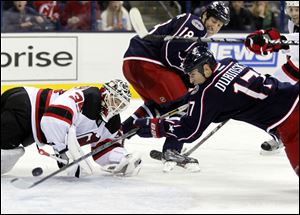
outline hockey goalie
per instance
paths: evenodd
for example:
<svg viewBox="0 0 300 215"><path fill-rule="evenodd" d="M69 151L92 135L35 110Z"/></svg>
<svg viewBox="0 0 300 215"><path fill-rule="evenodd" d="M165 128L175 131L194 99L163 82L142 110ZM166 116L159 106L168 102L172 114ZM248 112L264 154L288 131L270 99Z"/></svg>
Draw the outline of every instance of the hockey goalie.
<svg viewBox="0 0 300 215"><path fill-rule="evenodd" d="M119 137L122 133L120 129L121 124L120 113L128 107L130 102L131 96L127 82L116 79L106 83L100 88L91 86L83 87L77 87L67 90L40 89L31 87L18 87L8 90L1 95L1 175L10 171L25 152L25 148L35 142L37 146L39 153L54 158L60 168L84 155L82 147L88 144L91 146L91 150L95 150L100 147L104 149L93 155L94 161L101 166L102 169L113 174L118 174L129 176L139 173L141 165L141 160L140 156L134 153L129 153L122 145L120 141L103 148L103 145ZM68 174L78 177L85 175L89 175L93 173L93 167L87 158L76 166L67 168ZM46 145L50 145L53 149L54 153L52 155L41 148Z"/></svg>

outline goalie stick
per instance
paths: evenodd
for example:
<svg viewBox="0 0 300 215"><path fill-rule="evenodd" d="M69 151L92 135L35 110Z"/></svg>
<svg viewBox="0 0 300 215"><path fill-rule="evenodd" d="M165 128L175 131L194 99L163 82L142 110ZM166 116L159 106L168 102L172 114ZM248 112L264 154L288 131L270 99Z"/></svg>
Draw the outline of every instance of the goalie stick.
<svg viewBox="0 0 300 215"><path fill-rule="evenodd" d="M208 139L214 134L223 126L230 120L226 120L221 123L208 134L199 142L190 149L183 153L183 155L188 156L193 152L200 146ZM157 150L151 150L150 153L150 157L157 160L162 160L162 152L161 152ZM179 164L178 166L180 166Z"/></svg>
<svg viewBox="0 0 300 215"><path fill-rule="evenodd" d="M43 182L56 175L62 172L68 168L75 165L76 164L87 158L96 154L104 150L119 141L127 138L135 134L139 128L135 128L130 131L116 139L106 143L103 145L88 153L81 157L66 165L54 172L34 182L30 181L27 181L20 178L15 178L11 180L12 185L13 185L18 188L23 189L27 189L32 188ZM185 104L161 116L161 118L163 118L171 116L179 112L185 111L188 107L188 104Z"/></svg>
<svg viewBox="0 0 300 215"><path fill-rule="evenodd" d="M180 42L197 42L201 43L202 42L206 43L208 42L227 43L231 43L229 44L236 43L244 43L246 39L230 38L210 38L190 37L186 37L167 35L157 35L149 33L145 26L143 22L142 17L138 9L136 8L132 8L129 13L130 19L133 27L136 32L141 39L143 39L153 41L170 41L172 40ZM295 40L288 40L284 41L274 40L268 40L268 43L273 45L278 44L295 45L299 45L299 41Z"/></svg>
<svg viewBox="0 0 300 215"><path fill-rule="evenodd" d="M11 180L11 183L16 187L22 189L28 189L34 187L52 177L62 172L68 168L74 165L91 156L98 153L114 144L115 143L132 135L135 134L138 129L139 128L137 128L132 129L132 130L116 139L106 143L103 145L94 150L75 160L71 163L67 165L64 166L56 171L45 177L37 181L33 182L26 181L21 179L22 178L15 178Z"/></svg>

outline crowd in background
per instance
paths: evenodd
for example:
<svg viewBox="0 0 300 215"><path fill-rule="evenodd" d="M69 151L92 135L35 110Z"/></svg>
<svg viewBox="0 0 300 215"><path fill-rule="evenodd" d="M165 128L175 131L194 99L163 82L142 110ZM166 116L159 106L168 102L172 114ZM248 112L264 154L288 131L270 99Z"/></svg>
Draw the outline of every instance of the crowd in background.
<svg viewBox="0 0 300 215"><path fill-rule="evenodd" d="M119 1L5 1L3 5L2 27L1 30L9 32L36 31L131 31L132 27L130 22L128 10L131 9L127 2Z"/></svg>
<svg viewBox="0 0 300 215"><path fill-rule="evenodd" d="M24 32L47 31L131 31L132 27L129 19L130 1L5 1L1 1L2 6L1 19L1 32ZM251 32L258 29L277 28L280 26L280 1L225 1L229 6L231 10L231 19L228 25L221 30L225 31L230 31ZM206 5L213 1L189 1L190 8L187 8L186 1L177 1L181 6L182 13L189 12L199 16Z"/></svg>

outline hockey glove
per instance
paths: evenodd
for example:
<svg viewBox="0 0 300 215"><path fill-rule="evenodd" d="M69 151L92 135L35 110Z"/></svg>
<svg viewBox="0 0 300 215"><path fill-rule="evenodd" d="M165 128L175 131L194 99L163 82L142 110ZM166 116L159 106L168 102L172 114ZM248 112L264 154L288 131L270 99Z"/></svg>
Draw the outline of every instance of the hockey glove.
<svg viewBox="0 0 300 215"><path fill-rule="evenodd" d="M69 158L66 153L68 150L67 146L66 148L60 151L57 151L55 148L54 150L56 157L60 158L60 159L65 161L64 163L59 161L57 161L57 164L59 168L61 168L68 164L69 162Z"/></svg>
<svg viewBox="0 0 300 215"><path fill-rule="evenodd" d="M266 55L273 52L277 52L281 49L289 49L289 45L275 44L271 44L270 45L269 40L273 40L282 41L287 39L285 37L280 35L280 34L276 29L272 28L273 29L263 30L258 30L254 32L247 36L245 41L245 45L248 49L256 54L262 55Z"/></svg>
<svg viewBox="0 0 300 215"><path fill-rule="evenodd" d="M166 133L164 127L164 120L159 118L141 118L137 119L133 122L135 126L140 128L137 132L137 134L141 137L145 137L147 138L152 137L156 138L165 137L166 135Z"/></svg>
<svg viewBox="0 0 300 215"><path fill-rule="evenodd" d="M124 134L127 133L134 128L133 122L134 120L134 118L130 116L129 118L124 121L121 125L121 129Z"/></svg>

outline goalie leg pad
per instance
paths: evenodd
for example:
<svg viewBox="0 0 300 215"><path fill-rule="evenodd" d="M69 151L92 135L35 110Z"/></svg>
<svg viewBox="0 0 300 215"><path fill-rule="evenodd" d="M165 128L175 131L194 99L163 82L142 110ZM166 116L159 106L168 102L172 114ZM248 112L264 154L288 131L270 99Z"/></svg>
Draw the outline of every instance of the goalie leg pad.
<svg viewBox="0 0 300 215"><path fill-rule="evenodd" d="M1 175L2 175L10 171L15 165L19 159L20 158L24 155L25 151L26 150L22 147L18 147L18 148L6 150L1 149Z"/></svg>
<svg viewBox="0 0 300 215"><path fill-rule="evenodd" d="M120 174L126 176L133 176L138 174L141 168L142 161L140 155L139 155L135 153L132 153L125 155L120 162L113 171L114 174Z"/></svg>
<svg viewBox="0 0 300 215"><path fill-rule="evenodd" d="M121 147L117 147L105 154L96 161L101 166L104 171L112 173L116 175L132 176L138 174L141 167L141 159L139 155L134 153L128 154L126 150Z"/></svg>

